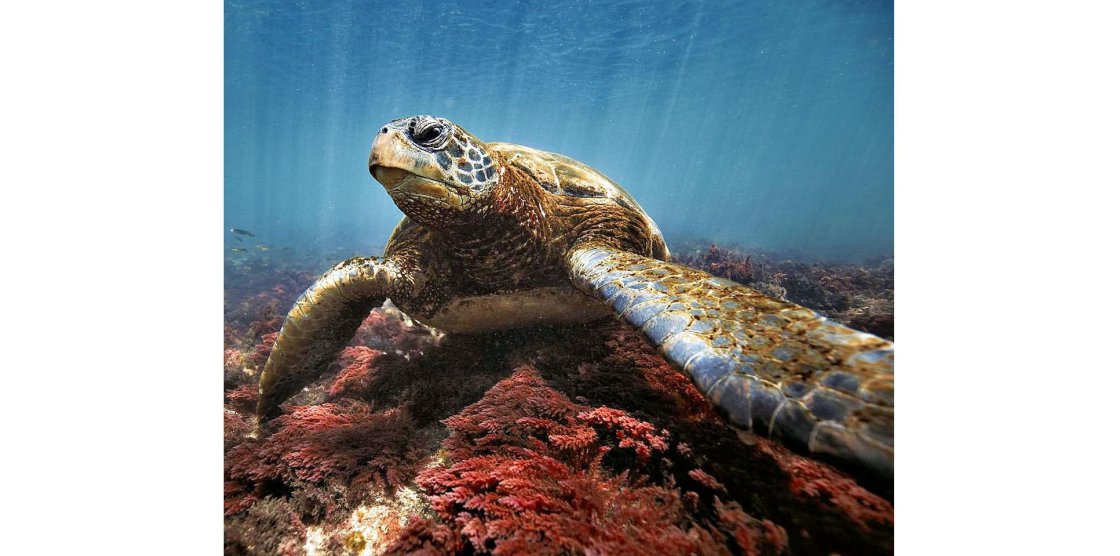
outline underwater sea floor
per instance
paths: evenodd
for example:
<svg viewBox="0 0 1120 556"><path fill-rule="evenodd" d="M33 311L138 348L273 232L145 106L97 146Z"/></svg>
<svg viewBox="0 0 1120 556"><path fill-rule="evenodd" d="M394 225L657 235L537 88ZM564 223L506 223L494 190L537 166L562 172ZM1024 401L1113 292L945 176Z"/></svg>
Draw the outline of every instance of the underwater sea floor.
<svg viewBox="0 0 1120 556"><path fill-rule="evenodd" d="M335 364L313 385L289 402L266 436L251 436L257 379L289 305L330 263L287 256L252 254L227 260L225 328L225 550L227 554L445 554L454 553L535 554L597 553L604 554L885 554L893 552L893 505L838 470L793 453L768 439L736 431L714 411L689 380L662 360L639 335L611 318L580 326L538 328L483 336L446 336L414 322L390 306L373 311ZM801 262L769 254L695 243L676 245L677 260L807 306L848 325L889 338L893 336L893 267L889 258L860 265Z"/></svg>

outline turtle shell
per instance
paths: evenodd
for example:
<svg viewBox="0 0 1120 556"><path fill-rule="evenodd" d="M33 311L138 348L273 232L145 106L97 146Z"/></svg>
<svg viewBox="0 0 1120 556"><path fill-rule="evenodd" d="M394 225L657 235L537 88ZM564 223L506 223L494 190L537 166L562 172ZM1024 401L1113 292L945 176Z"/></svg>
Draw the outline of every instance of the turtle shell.
<svg viewBox="0 0 1120 556"><path fill-rule="evenodd" d="M490 149L502 154L510 164L523 170L535 177L542 188L551 193L570 197L610 199L627 209L641 211L636 201L618 184L597 170L583 163L562 155L508 143L488 143Z"/></svg>

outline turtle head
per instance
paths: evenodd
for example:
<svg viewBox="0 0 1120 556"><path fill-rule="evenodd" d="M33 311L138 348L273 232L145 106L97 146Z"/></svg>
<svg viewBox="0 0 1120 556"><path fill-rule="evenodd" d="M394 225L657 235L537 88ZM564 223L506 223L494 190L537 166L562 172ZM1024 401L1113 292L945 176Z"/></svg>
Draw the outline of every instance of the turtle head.
<svg viewBox="0 0 1120 556"><path fill-rule="evenodd" d="M423 115L391 121L380 129L373 143L368 162L371 175L383 185L397 206L412 219L430 226L461 220L485 206L499 180L499 167L487 144L446 119Z"/></svg>

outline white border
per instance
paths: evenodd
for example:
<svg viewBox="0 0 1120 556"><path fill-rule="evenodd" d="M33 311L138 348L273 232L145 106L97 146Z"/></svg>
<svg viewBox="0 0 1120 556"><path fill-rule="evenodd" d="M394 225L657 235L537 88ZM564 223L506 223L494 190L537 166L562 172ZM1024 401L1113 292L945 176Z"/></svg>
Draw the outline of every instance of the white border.
<svg viewBox="0 0 1120 556"><path fill-rule="evenodd" d="M222 546L221 356L222 352L222 6L221 2L164 3L134 2L22 2L6 4L0 17L0 50L3 54L2 144L3 162L3 329L5 399L0 408L4 430L2 453L4 554L36 554L86 552L121 554L215 554Z"/></svg>
<svg viewBox="0 0 1120 556"><path fill-rule="evenodd" d="M1118 155L1117 8L1105 2L942 2L899 2L896 12L897 125L898 415L897 545L899 553L1099 553L1114 549L1117 481L1115 397L1119 372L1115 347ZM162 5L138 1L19 3L6 6L0 24L4 79L2 113L4 196L2 225L6 399L0 406L5 435L3 448L5 552L16 554L108 549L114 553L195 554L219 550L222 534L220 413L222 173L222 4L215 2Z"/></svg>

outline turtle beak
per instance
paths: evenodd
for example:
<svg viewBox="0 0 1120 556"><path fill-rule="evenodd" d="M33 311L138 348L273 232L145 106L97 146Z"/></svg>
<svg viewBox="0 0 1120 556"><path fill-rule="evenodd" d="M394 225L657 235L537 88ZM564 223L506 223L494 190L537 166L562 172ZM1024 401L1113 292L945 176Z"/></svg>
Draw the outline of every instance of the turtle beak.
<svg viewBox="0 0 1120 556"><path fill-rule="evenodd" d="M399 130L394 127L386 126L380 130L371 147L368 164L370 174L388 189L399 184L400 179L394 179L391 184L381 177L390 178L398 172L386 173L387 168L402 171L415 165L415 156L410 156L407 141Z"/></svg>
<svg viewBox="0 0 1120 556"><path fill-rule="evenodd" d="M419 158L415 149L400 130L394 127L386 126L379 132L372 145L368 162L370 174L391 193L402 185L409 178L415 178L419 176L418 170L423 167L423 162Z"/></svg>
<svg viewBox="0 0 1120 556"><path fill-rule="evenodd" d="M415 175L400 169L374 165L370 167L371 175L384 186L387 191L391 192L399 187L404 180Z"/></svg>
<svg viewBox="0 0 1120 556"><path fill-rule="evenodd" d="M394 126L390 125L382 128L373 142L368 161L369 173L380 183L395 201L406 198L424 197L443 206L458 208L466 202L461 196L452 191L442 182L437 166L405 136L403 131Z"/></svg>

